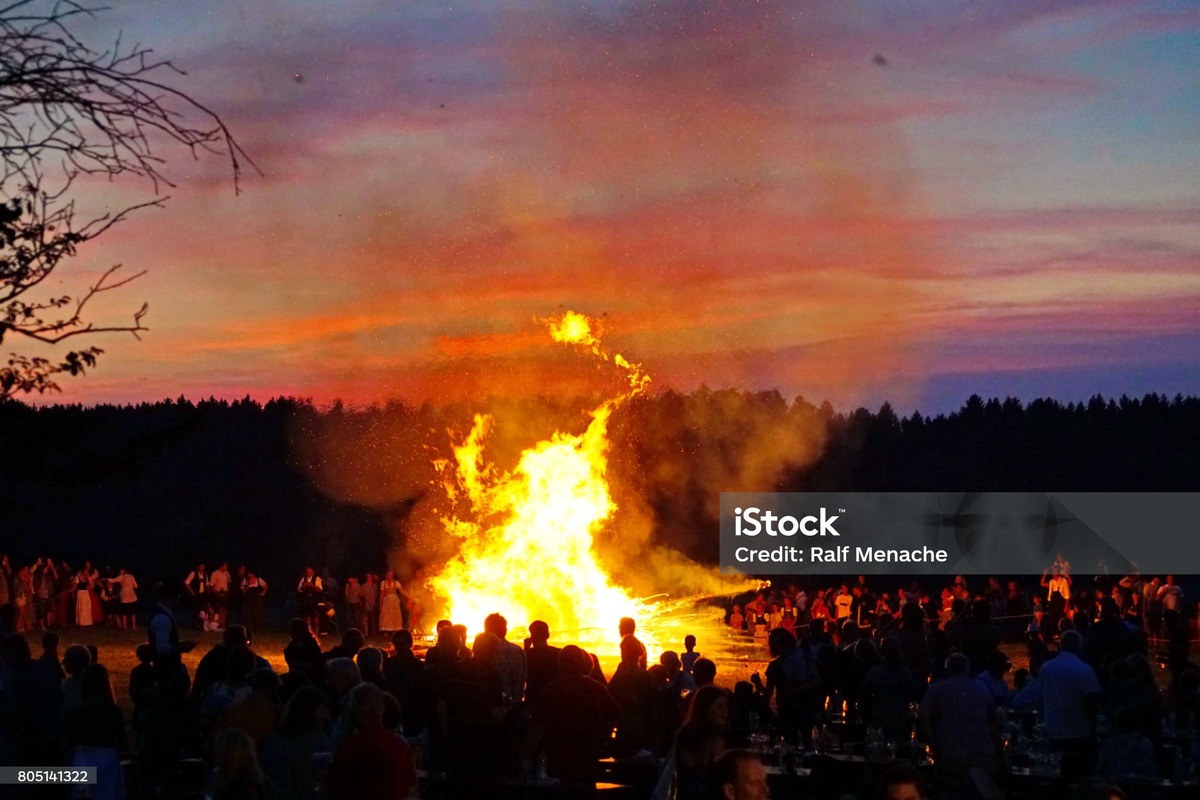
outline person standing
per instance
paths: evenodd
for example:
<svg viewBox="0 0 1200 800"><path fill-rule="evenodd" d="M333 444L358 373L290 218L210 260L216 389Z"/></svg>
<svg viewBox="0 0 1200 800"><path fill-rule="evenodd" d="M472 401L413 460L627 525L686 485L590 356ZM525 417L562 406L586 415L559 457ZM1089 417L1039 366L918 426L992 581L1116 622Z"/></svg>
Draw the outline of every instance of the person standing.
<svg viewBox="0 0 1200 800"><path fill-rule="evenodd" d="M988 688L968 675L970 662L966 655L954 653L945 662L947 677L929 685L919 711L919 720L927 740L931 744L939 771L954 779L964 778L969 770L977 767L992 775L1002 754L995 702Z"/></svg>
<svg viewBox="0 0 1200 800"><path fill-rule="evenodd" d="M363 617L361 630L369 636L379 632L378 621L378 612L380 597L380 592L378 576L373 573L368 573L362 586L363 602Z"/></svg>
<svg viewBox="0 0 1200 800"><path fill-rule="evenodd" d="M204 563L199 563L188 575L184 580L183 589L187 592L188 602L196 615L196 624L199 628L199 614L208 599L208 595L210 591L210 577Z"/></svg>
<svg viewBox="0 0 1200 800"><path fill-rule="evenodd" d="M298 611L309 627L315 633L319 633L317 613L323 592L323 584L320 578L316 576L315 571L312 567L307 567L297 586L297 592Z"/></svg>
<svg viewBox="0 0 1200 800"><path fill-rule="evenodd" d="M228 621L230 582L232 578L227 563L222 562L217 569L210 577L209 584L211 592L213 607L217 614L217 621L219 629L227 627Z"/></svg>
<svg viewBox="0 0 1200 800"><path fill-rule="evenodd" d="M344 597L348 627L365 630L361 625L363 602L362 587L356 576L348 576L344 591Z"/></svg>
<svg viewBox="0 0 1200 800"><path fill-rule="evenodd" d="M14 602L18 610L16 629L19 632L30 630L35 626L34 603L34 590L32 570L27 566L20 569L14 581L13 592Z"/></svg>
<svg viewBox="0 0 1200 800"><path fill-rule="evenodd" d="M341 627L338 611L342 600L342 594L339 582L332 576L329 567L324 567L321 572L321 578L323 589L319 612L321 621L327 626L332 622L335 629L331 632L336 633Z"/></svg>
<svg viewBox="0 0 1200 800"><path fill-rule="evenodd" d="M389 570L380 586L380 612L379 629L381 633L388 634L404 628L403 623L401 605L401 595L403 591L401 583L395 579L393 571Z"/></svg>
<svg viewBox="0 0 1200 800"><path fill-rule="evenodd" d="M136 625L137 603L137 592L138 584L134 576L121 567L116 577L110 581L117 588L118 594L116 599L119 604L117 618L118 626L123 629L133 629Z"/></svg>
<svg viewBox="0 0 1200 800"><path fill-rule="evenodd" d="M268 588L266 581L252 571L247 571L246 576L241 583L240 591L242 606L243 625L252 633L256 633L261 627L263 615L264 598Z"/></svg>
<svg viewBox="0 0 1200 800"><path fill-rule="evenodd" d="M1059 620L1066 616L1067 605L1071 597L1071 579L1057 563L1042 574L1042 586L1047 589L1047 602L1046 621L1043 627L1051 638L1057 630Z"/></svg>
<svg viewBox="0 0 1200 800"><path fill-rule="evenodd" d="M1082 660L1083 639L1077 630L1067 630L1060 637L1060 652L1042 666L1038 676L1042 689L1045 712L1045 731L1052 747L1063 753L1063 778L1078 779L1090 774L1096 755L1095 723L1101 691L1097 676L1092 667Z"/></svg>
<svg viewBox="0 0 1200 800"><path fill-rule="evenodd" d="M57 584L58 574L52 559L47 558L37 561L34 573L35 597L35 608L37 623L43 630L53 627L55 622L53 600Z"/></svg>
<svg viewBox="0 0 1200 800"><path fill-rule="evenodd" d="M840 588L839 592L835 599L835 610L837 627L840 631L842 621L850 618L852 613L852 608L854 604L854 597L846 585L843 584Z"/></svg>
<svg viewBox="0 0 1200 800"><path fill-rule="evenodd" d="M91 590L93 582L88 563L86 561L84 567L79 570L75 577L75 595L76 599L75 614L75 624L80 627L91 627L94 622Z"/></svg>
<svg viewBox="0 0 1200 800"><path fill-rule="evenodd" d="M61 562L57 571L57 582L55 595L55 620L57 625L65 627L74 623L76 574L66 562Z"/></svg>
<svg viewBox="0 0 1200 800"><path fill-rule="evenodd" d="M1163 612L1172 611L1182 614L1184 607L1184 593L1182 587L1177 584L1174 575L1167 575L1164 583L1159 589L1157 595Z"/></svg>
<svg viewBox="0 0 1200 800"><path fill-rule="evenodd" d="M160 600L148 619L148 643L152 651L151 663L160 692L165 696L183 696L187 694L189 679L186 667L182 661L182 655L194 649L196 642L189 640L181 641L173 611L181 593L178 581L164 581L160 593Z"/></svg>
<svg viewBox="0 0 1200 800"><path fill-rule="evenodd" d="M230 613L228 622L244 624L244 609L242 588L246 580L247 570L246 565L240 565L231 577L229 592L229 605Z"/></svg>

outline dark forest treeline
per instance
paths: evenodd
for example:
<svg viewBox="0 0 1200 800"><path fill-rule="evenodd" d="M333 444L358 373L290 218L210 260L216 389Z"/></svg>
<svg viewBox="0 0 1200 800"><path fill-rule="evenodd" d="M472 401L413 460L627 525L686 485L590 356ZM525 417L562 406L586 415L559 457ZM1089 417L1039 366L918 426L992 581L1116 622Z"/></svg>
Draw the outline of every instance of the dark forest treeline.
<svg viewBox="0 0 1200 800"><path fill-rule="evenodd" d="M408 542L413 566L441 557L419 509L439 492L434 459L450 457L452 437L462 439L475 412L485 409L497 418L489 450L499 467L511 467L521 449L559 429L579 431L585 423L586 402L547 399L490 401L479 406L413 407L398 403L366 409L323 408L293 399L192 402L182 399L134 406L28 406L14 402L0 403L0 548L27 559L43 555L124 565L150 578L201 560L251 564L277 580L289 579L308 560L340 569L377 566L385 557L394 533ZM702 389L686 395L673 392L638 398L618 408L611 422L610 479L621 516L607 542L665 543L701 561L715 562L718 492L761 490L891 490L1200 491L1200 398L1154 396L1073 403L972 399L950 415L898 417L889 406L847 413L770 393Z"/></svg>

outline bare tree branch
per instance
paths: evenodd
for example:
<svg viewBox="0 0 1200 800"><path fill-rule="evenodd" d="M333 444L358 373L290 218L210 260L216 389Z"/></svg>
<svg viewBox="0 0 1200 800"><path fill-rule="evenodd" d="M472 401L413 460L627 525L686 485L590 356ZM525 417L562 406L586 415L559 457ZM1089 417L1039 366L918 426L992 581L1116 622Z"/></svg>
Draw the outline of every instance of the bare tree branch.
<svg viewBox="0 0 1200 800"><path fill-rule="evenodd" d="M137 210L165 204L162 187L174 185L166 173L162 150L181 147L194 158L216 153L228 159L235 194L240 192L244 167L258 170L217 113L168 81L186 73L141 45L126 46L119 36L111 47L99 51L83 41L72 27L107 10L71 0L13 0L0 9L0 344L10 334L48 347L75 337L109 333L140 334L148 307L144 302L128 324L96 324L83 316L94 296L126 286L145 272L115 278L120 265L111 267L77 294L34 298L64 261L77 255L80 246L100 236ZM101 351L94 347L51 359L14 354L0 370L0 400L17 392L54 392L56 373L80 374L93 365ZM78 224L72 194L77 178L86 174L143 179L156 197Z"/></svg>

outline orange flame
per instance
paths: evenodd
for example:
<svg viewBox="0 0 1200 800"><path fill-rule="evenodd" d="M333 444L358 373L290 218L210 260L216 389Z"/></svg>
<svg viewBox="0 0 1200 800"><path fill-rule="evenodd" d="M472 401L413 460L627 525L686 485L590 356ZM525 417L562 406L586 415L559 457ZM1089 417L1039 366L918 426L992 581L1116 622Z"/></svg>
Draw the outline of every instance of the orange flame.
<svg viewBox="0 0 1200 800"><path fill-rule="evenodd" d="M477 414L470 434L454 449L455 465L441 464L448 495L452 500L464 495L469 501L472 519L442 518L447 531L462 540L460 550L427 584L434 594L445 601L450 618L478 632L487 614L501 612L516 629L538 619L547 622L553 634L581 641L615 640L619 618L647 613L651 608L611 582L593 550L593 535L616 511L605 477L607 466L607 426L611 413L621 402L644 390L649 380L639 366L605 350L594 332L594 322L585 315L570 311L547 323L554 341L588 347L593 354L624 369L630 380L630 392L607 401L590 413L590 423L581 435L560 432L524 451L512 472L501 472L484 457L484 444L493 420ZM596 629L598 636L583 632Z"/></svg>

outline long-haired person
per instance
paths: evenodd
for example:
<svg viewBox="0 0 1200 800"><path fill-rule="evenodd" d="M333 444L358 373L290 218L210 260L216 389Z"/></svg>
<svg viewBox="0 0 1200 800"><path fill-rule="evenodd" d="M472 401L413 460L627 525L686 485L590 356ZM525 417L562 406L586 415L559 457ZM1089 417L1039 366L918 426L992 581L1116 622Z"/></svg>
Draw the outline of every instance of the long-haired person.
<svg viewBox="0 0 1200 800"><path fill-rule="evenodd" d="M728 749L731 712L728 696L724 690L713 686L704 686L694 694L683 721L675 737L674 754L676 762L677 800L701 800L710 796L711 790L707 782L718 757Z"/></svg>
<svg viewBox="0 0 1200 800"><path fill-rule="evenodd" d="M275 795L272 787L259 765L254 742L246 732L237 728L226 728L215 737L213 749L213 767L206 796L216 800L273 800Z"/></svg>

